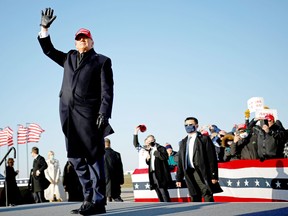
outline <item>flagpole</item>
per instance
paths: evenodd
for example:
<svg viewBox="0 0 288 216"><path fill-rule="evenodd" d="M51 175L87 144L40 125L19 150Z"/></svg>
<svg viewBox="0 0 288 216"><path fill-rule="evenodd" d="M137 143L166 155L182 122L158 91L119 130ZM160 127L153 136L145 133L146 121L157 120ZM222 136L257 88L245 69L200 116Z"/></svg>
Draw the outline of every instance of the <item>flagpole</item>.
<svg viewBox="0 0 288 216"><path fill-rule="evenodd" d="M27 178L30 178L29 172L30 174L29 167L28 154L28 144L26 141L26 151L27 165Z"/></svg>
<svg viewBox="0 0 288 216"><path fill-rule="evenodd" d="M26 123L27 132L25 133L27 133L26 140L26 154L27 158L26 156L27 160L27 178L30 178L29 161L28 158L28 141L27 143L28 137L27 138L28 134L28 128L27 124L31 124L30 123Z"/></svg>
<svg viewBox="0 0 288 216"><path fill-rule="evenodd" d="M19 151L18 146L18 136L19 124L17 124L17 128L18 126L17 131L17 145L16 149L17 163L17 170L20 170L19 163L19 159L20 161L19 156L18 149ZM18 177L19 179L19 176Z"/></svg>

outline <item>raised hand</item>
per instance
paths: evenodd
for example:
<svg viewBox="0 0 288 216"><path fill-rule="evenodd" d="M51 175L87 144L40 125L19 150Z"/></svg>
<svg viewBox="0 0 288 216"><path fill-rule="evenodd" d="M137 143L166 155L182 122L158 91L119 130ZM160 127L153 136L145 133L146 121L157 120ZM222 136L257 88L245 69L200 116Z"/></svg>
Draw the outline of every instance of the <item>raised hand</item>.
<svg viewBox="0 0 288 216"><path fill-rule="evenodd" d="M53 16L54 10L50 8L46 8L44 12L42 9L41 18L41 22L40 26L44 27L45 28L49 28L52 23L56 18L58 16Z"/></svg>

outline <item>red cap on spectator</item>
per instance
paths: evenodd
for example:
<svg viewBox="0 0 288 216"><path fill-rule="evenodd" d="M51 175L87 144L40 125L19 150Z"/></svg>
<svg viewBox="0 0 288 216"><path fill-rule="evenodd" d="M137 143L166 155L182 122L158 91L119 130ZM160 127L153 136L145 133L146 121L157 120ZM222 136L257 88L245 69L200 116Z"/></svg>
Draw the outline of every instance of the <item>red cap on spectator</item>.
<svg viewBox="0 0 288 216"><path fill-rule="evenodd" d="M75 39L76 39L78 35L82 34L85 35L92 40L93 40L91 33L88 29L82 28L80 29L79 29L75 35Z"/></svg>
<svg viewBox="0 0 288 216"><path fill-rule="evenodd" d="M246 124L239 124L237 130L242 130L240 129L245 130L247 129L247 128Z"/></svg>
<svg viewBox="0 0 288 216"><path fill-rule="evenodd" d="M145 125L143 124L138 126L139 127L141 132L145 132L147 129Z"/></svg>
<svg viewBox="0 0 288 216"><path fill-rule="evenodd" d="M274 121L274 116L271 114L266 114L265 117L266 120L269 120Z"/></svg>

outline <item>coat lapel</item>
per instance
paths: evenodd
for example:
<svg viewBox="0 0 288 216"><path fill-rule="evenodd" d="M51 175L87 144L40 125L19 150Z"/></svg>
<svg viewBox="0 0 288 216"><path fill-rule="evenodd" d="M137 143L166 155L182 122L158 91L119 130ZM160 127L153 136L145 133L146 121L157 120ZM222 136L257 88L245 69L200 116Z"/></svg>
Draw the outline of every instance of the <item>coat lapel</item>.
<svg viewBox="0 0 288 216"><path fill-rule="evenodd" d="M76 52L76 57L74 62L76 70L74 71L76 72L82 68L82 67L86 65L86 62L95 56L97 56L97 53L93 50L95 49L92 49L90 50L86 53L84 54L83 58L80 63L78 67L77 66L77 53L79 52Z"/></svg>

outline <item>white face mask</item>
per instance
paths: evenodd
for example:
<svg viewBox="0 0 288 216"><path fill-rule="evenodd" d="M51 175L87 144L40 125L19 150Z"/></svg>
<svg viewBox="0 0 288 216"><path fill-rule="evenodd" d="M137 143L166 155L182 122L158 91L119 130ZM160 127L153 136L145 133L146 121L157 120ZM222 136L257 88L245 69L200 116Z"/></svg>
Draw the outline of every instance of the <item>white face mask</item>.
<svg viewBox="0 0 288 216"><path fill-rule="evenodd" d="M54 155L50 155L50 160L54 160Z"/></svg>
<svg viewBox="0 0 288 216"><path fill-rule="evenodd" d="M246 132L242 133L240 133L240 137L243 139L247 137L248 137L248 133Z"/></svg>

